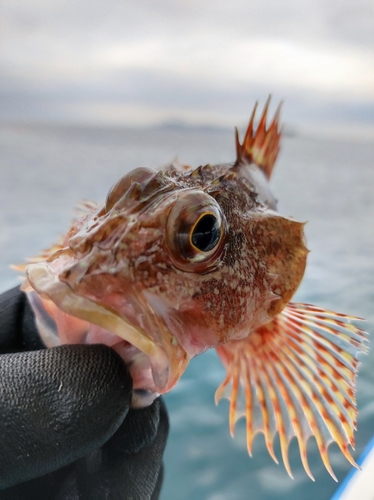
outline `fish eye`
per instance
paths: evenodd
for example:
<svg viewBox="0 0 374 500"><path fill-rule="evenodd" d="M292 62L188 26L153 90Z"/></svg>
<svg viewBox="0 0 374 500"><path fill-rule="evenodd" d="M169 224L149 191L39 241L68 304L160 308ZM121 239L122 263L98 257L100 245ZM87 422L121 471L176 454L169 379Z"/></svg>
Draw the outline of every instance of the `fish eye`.
<svg viewBox="0 0 374 500"><path fill-rule="evenodd" d="M166 231L166 243L171 255L173 264L179 269L194 272L206 272L216 266L223 250L226 228L226 220L220 206L214 198L202 191L187 190L180 192L168 216Z"/></svg>
<svg viewBox="0 0 374 500"><path fill-rule="evenodd" d="M194 247L203 252L208 252L215 248L218 243L220 239L221 230L219 221L214 214L208 213L201 216L193 227L191 234L191 242Z"/></svg>

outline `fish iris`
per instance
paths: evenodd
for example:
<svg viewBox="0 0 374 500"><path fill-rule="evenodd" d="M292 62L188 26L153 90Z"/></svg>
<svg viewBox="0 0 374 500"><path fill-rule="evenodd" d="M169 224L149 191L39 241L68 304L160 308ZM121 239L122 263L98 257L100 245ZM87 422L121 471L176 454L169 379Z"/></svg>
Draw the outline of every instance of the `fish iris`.
<svg viewBox="0 0 374 500"><path fill-rule="evenodd" d="M220 226L219 222L215 216L211 214L208 214L201 217L196 224L193 229L191 239L193 245L200 251L207 252L211 250L216 246L220 239Z"/></svg>

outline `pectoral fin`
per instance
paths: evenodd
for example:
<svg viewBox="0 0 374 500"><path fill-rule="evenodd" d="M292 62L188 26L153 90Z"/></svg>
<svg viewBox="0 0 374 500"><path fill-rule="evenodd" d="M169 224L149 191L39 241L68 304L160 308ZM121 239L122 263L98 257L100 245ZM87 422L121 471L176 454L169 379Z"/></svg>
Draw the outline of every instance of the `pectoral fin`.
<svg viewBox="0 0 374 500"><path fill-rule="evenodd" d="M308 475L313 479L307 460L307 442L310 436L315 437L324 465L336 481L328 459L328 446L335 441L351 465L357 466L347 446L354 447L354 433L356 422L355 380L359 365L358 354L366 351L367 333L349 322L360 318L344 315L306 304L290 303L269 323L262 326L242 340L232 341L216 349L227 371L227 376L216 392L216 404L223 397L230 399L230 430L233 435L236 420L242 415L246 416L248 450L251 455L253 437L259 432L263 432L270 455L277 461L273 449L274 434L279 431L282 458L288 473L292 477L288 457L288 446L294 435L298 441L302 463ZM238 408L241 402L244 408Z"/></svg>

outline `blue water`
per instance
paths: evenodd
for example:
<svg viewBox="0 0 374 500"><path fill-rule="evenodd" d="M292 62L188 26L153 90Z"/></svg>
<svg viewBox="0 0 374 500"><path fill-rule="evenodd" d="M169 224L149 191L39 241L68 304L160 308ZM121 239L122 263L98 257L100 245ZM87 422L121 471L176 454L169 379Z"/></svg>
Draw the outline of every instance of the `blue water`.
<svg viewBox="0 0 374 500"><path fill-rule="evenodd" d="M233 133L224 131L91 129L87 128L2 125L0 129L0 292L19 283L16 273L8 269L9 264L23 262L25 256L33 256L67 229L74 204L82 198L102 200L110 186L124 173L139 165L156 166L164 163L178 155L181 161L195 165L233 160L234 148ZM272 181L272 187L282 213L308 222L306 230L310 253L305 277L295 299L367 318L365 328L374 333L374 145L363 141L331 140L316 137L296 136L283 139L282 150ZM238 421L235 440L228 433L228 403L224 400L216 408L213 399L215 390L223 378L224 372L214 352L209 352L193 360L176 388L165 398L170 413L171 431L165 457L165 479L162 498L166 500L208 499L213 500L319 499L328 500L338 487L324 469L313 441L308 445L311 468L316 480L313 484L302 470L296 443L292 442L290 448L291 464L295 479L291 481L282 465L275 465L267 454L262 435L255 438L253 458L249 458L246 451L244 422ZM356 453L357 458L371 437L374 429L374 348L363 361L359 376L357 393L359 412ZM329 452L333 469L341 481L351 467L334 445ZM275 449L279 457L278 441Z"/></svg>

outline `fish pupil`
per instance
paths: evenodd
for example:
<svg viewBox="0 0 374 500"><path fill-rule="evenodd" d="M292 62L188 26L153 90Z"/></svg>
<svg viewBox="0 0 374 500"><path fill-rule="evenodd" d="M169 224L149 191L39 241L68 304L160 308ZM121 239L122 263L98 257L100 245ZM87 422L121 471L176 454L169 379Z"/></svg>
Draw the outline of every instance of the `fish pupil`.
<svg viewBox="0 0 374 500"><path fill-rule="evenodd" d="M199 251L207 252L211 250L216 246L219 241L220 237L220 227L219 222L215 216L211 214L207 214L200 218L198 222L195 226L192 235L192 243Z"/></svg>

